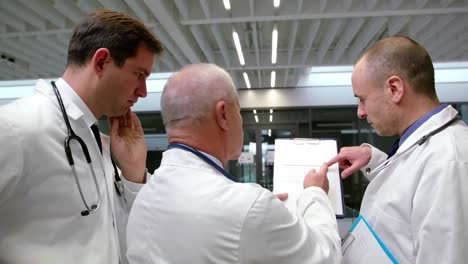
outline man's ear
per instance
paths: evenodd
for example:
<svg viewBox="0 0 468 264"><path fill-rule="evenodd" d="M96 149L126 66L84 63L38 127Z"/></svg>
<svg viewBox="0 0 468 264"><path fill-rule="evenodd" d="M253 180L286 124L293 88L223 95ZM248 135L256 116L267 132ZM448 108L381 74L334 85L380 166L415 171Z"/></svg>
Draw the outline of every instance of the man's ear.
<svg viewBox="0 0 468 264"><path fill-rule="evenodd" d="M93 57L92 60L93 68L96 74L100 76L102 76L103 73L105 69L112 61L112 59L110 55L110 51L106 48L100 48L95 52Z"/></svg>
<svg viewBox="0 0 468 264"><path fill-rule="evenodd" d="M217 124L220 128L221 130L226 131L228 130L228 122L227 109L227 105L225 101L219 101L216 103L215 110L215 119Z"/></svg>
<svg viewBox="0 0 468 264"><path fill-rule="evenodd" d="M393 75L386 80L385 85L386 93L387 91L390 95L391 99L394 103L398 103L402 100L403 96L405 93L407 88L404 82L399 76Z"/></svg>

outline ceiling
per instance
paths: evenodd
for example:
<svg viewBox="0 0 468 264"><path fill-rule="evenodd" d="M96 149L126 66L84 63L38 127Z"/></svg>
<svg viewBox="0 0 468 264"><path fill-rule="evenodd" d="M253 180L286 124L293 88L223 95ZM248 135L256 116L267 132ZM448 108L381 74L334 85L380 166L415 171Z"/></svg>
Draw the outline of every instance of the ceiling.
<svg viewBox="0 0 468 264"><path fill-rule="evenodd" d="M142 20L155 34L165 46L165 54L155 61L153 72L172 72L189 63L207 62L216 63L229 71L239 88L245 88L244 71L248 77L252 88L270 88L272 70L276 73L275 87L293 87L310 66L351 65L364 49L382 37L400 34L410 36L427 48L434 61L468 61L468 0L282 0L278 8L273 7L273 0L231 0L231 9L226 11L222 0L17 0L0 0L0 80L62 76L66 60L67 46L74 25L87 13L99 7L104 7L129 14ZM245 61L244 65L240 64L233 39L233 29L238 33ZM277 61L272 64L272 32L274 27L278 28Z"/></svg>

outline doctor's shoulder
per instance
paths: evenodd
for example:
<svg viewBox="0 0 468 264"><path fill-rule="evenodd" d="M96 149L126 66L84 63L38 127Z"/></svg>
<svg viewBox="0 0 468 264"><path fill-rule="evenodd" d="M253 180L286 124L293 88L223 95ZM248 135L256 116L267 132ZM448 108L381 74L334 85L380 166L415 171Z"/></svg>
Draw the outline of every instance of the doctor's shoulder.
<svg viewBox="0 0 468 264"><path fill-rule="evenodd" d="M4 105L0 106L0 120L9 122L19 133L26 133L29 131L33 132L37 137L37 133L50 126L58 126L59 118L59 110L56 105L47 98L40 94L34 94L16 100Z"/></svg>
<svg viewBox="0 0 468 264"><path fill-rule="evenodd" d="M253 204L264 203L268 204L274 200L280 200L269 190L264 188L260 185L256 183L234 183L233 186L235 186L238 196L242 198L245 202Z"/></svg>
<svg viewBox="0 0 468 264"><path fill-rule="evenodd" d="M432 154L431 157L436 159L440 161L453 161L462 159L466 161L468 158L468 148L466 147L468 144L468 126L462 121L460 121L455 124L447 128L442 132L437 134L430 138L427 147L424 151L427 154Z"/></svg>
<svg viewBox="0 0 468 264"><path fill-rule="evenodd" d="M461 161L468 162L468 127L465 122L460 120L453 126L448 128L447 130L451 146L453 147L454 159Z"/></svg>

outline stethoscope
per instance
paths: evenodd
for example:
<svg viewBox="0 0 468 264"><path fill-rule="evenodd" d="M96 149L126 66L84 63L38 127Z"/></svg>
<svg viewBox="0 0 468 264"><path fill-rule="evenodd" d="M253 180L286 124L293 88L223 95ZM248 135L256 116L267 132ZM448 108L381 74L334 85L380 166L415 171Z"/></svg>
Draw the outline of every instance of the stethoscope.
<svg viewBox="0 0 468 264"><path fill-rule="evenodd" d="M67 128L68 134L64 141L64 146L66 155L70 166L81 198L86 210L81 211L81 216L86 216L97 211L100 206L101 202L101 197L99 187L94 169L92 165L92 161L86 144L85 143L82 138L75 134L75 133L71 127L60 93L54 81L51 82L51 83L59 104L65 123ZM78 142L82 150L91 172L98 197L96 202L89 205L84 196L81 186L80 181L77 175L74 163L73 155L71 150L70 145L72 141ZM120 197L123 193L123 185L116 166L113 160L111 158L114 169L115 176L114 179L114 184L117 193Z"/></svg>
<svg viewBox="0 0 468 264"><path fill-rule="evenodd" d="M427 140L428 139L434 135L440 132L454 123L460 119L460 117L461 116L457 115L456 116L447 122L443 125L427 134L417 141L416 144L420 145L424 144Z"/></svg>
<svg viewBox="0 0 468 264"><path fill-rule="evenodd" d="M442 131L460 119L460 115L457 115L441 126L437 128L426 134L417 141L410 147L397 155L396 154L391 158L380 165L374 169L372 173L374 174L380 171L385 168L394 161L396 161L415 148L415 147L423 145L427 140L438 133Z"/></svg>
<svg viewBox="0 0 468 264"><path fill-rule="evenodd" d="M178 148L192 153L207 163L219 172L232 181L237 182L237 180L223 168L217 164L212 160L204 154L199 151L188 146L184 144L178 143L172 143L168 145L168 150L174 148Z"/></svg>

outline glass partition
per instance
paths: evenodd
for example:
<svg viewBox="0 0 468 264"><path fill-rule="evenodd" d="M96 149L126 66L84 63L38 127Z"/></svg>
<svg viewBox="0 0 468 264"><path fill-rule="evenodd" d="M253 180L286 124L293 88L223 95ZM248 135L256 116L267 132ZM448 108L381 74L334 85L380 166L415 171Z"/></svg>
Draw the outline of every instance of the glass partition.
<svg viewBox="0 0 468 264"><path fill-rule="evenodd" d="M253 156L250 163L235 161L229 163L228 170L242 182L255 182L268 189L273 190L274 156L275 140L281 138L333 138L337 140L338 148L359 145L363 143L370 143L383 150L390 148L395 138L385 138L377 136L372 128L363 120L357 118L356 107L331 108L326 108L264 109L247 110L241 112L244 122L244 153L249 153ZM357 216L365 189L368 183L367 179L359 172L342 181L346 208L346 215L352 217Z"/></svg>

